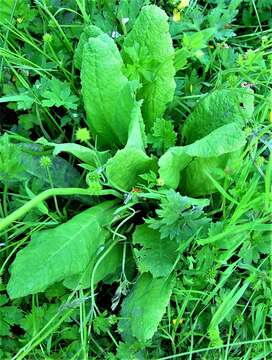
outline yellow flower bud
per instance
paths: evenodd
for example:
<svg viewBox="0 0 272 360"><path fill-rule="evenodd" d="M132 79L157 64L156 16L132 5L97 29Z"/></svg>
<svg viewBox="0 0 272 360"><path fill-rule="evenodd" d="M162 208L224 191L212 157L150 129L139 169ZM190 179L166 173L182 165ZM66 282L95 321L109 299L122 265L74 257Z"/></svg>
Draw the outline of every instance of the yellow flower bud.
<svg viewBox="0 0 272 360"><path fill-rule="evenodd" d="M177 5L177 9L182 10L187 7L189 6L189 2L191 1L187 0L181 0L179 4Z"/></svg>
<svg viewBox="0 0 272 360"><path fill-rule="evenodd" d="M180 11L176 8L174 8L173 13L173 21L176 22L180 22L181 18L181 16Z"/></svg>

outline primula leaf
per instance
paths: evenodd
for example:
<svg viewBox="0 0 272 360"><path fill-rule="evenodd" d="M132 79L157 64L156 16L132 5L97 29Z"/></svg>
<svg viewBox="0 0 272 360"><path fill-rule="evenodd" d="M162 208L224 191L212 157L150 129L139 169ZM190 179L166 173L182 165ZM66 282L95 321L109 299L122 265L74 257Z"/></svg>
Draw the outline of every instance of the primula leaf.
<svg viewBox="0 0 272 360"><path fill-rule="evenodd" d="M157 6L151 5L143 7L131 31L125 38L123 49L123 57L127 67L127 72L130 78L140 80L142 86L139 90L138 94L140 98L144 100L143 107L143 116L148 132L157 118L161 118L166 108L167 104L172 101L175 89L175 85L174 76L175 72L174 61L174 51L168 25L167 14Z"/></svg>
<svg viewBox="0 0 272 360"><path fill-rule="evenodd" d="M150 228L145 224L144 224L137 227L133 235L133 244L139 244L143 247L139 250L134 247L134 252L138 261L138 267L141 272L149 272L155 277L160 277L167 276L170 274L177 256L177 244L175 241L168 238L161 239L159 231L154 230Z"/></svg>
<svg viewBox="0 0 272 360"><path fill-rule="evenodd" d="M179 185L180 179L181 171L186 168L191 161L194 162L194 158L203 158L205 162L210 158L215 158L225 154L234 152L244 146L245 142L245 136L243 132L236 123L230 123L219 128L213 131L206 136L190 145L170 148L159 160L159 164L160 168L159 172L166 185L175 188ZM197 169L197 174L199 175L201 169ZM204 180L209 182L209 180L206 176ZM218 167L220 167L220 160L218 163Z"/></svg>
<svg viewBox="0 0 272 360"><path fill-rule="evenodd" d="M233 122L216 129L206 136L199 140L198 140L191 144L184 147L186 154L192 157L201 157L206 158L219 156L223 154L228 153L235 151L239 149L245 145L245 137L244 133L241 129L237 124Z"/></svg>
<svg viewBox="0 0 272 360"><path fill-rule="evenodd" d="M134 342L137 338L140 342L144 342L152 338L162 318L171 295L174 282L172 277L165 278L153 279L151 275L146 273L139 277L130 294L125 299L122 306L121 315L121 319L119 323L119 330L123 338L127 342Z"/></svg>
<svg viewBox="0 0 272 360"><path fill-rule="evenodd" d="M34 233L30 243L23 249L19 251L11 267L11 276L7 288L10 298L16 298L43 291L49 286L70 276L83 272L96 254L99 247L104 243L108 233L103 227L111 221L114 209L114 202L110 201L93 207L77 215L67 222L56 227L56 228Z"/></svg>
<svg viewBox="0 0 272 360"><path fill-rule="evenodd" d="M186 142L190 144L202 138L221 126L234 122L241 127L245 125L246 123L252 116L254 108L254 97L251 91L243 88L239 89L227 89L217 90L210 94L200 101L186 121L182 129L182 135L186 138Z"/></svg>
<svg viewBox="0 0 272 360"><path fill-rule="evenodd" d="M131 112L135 104L135 99L133 85L122 73L123 62L119 53L118 49L113 40L107 34L102 34L95 38L90 38L87 44L85 44L83 53L81 74L82 88L84 103L87 115L87 121L89 126L97 140L98 147L104 146L113 147L127 144L128 132L131 116Z"/></svg>

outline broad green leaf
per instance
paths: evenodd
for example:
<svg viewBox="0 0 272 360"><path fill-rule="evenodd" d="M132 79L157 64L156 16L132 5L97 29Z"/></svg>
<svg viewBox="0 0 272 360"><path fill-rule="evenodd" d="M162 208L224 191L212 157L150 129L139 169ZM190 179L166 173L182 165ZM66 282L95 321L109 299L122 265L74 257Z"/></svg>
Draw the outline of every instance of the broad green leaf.
<svg viewBox="0 0 272 360"><path fill-rule="evenodd" d="M146 143L146 139L140 106L140 102L136 103L131 115L131 123L130 121L128 140L124 149L118 150L114 157L107 162L106 167L106 173L109 183L114 187L120 190L127 191L131 191L132 187L134 186L141 180L140 175L141 175L156 167L155 160L147 156L144 150Z"/></svg>
<svg viewBox="0 0 272 360"><path fill-rule="evenodd" d="M67 222L60 225L55 228L34 233L30 242L26 247L18 252L10 270L11 275L7 288L10 298L16 298L44 291L48 286L61 281L70 276L82 273L87 267L97 253L100 246L103 245L108 235L108 231L102 227L106 225L112 220L115 202L109 201L93 207L77 215Z"/></svg>
<svg viewBox="0 0 272 360"><path fill-rule="evenodd" d="M216 158L226 154L234 152L242 148L245 143L245 137L243 132L236 123L231 123L214 130L206 136L201 139L196 141L190 145L170 148L159 160L159 164L160 168L159 172L161 177L166 185L176 189L180 181L180 177L181 171L191 164L198 160L198 158L203 158L203 163L207 162L212 158ZM204 176L200 168L195 169L197 176ZM211 160L214 165L216 161ZM218 163L218 167L220 167L220 160ZM225 157L221 158L225 160ZM207 181L209 182L206 176Z"/></svg>
<svg viewBox="0 0 272 360"><path fill-rule="evenodd" d="M219 156L228 153L235 151L239 149L245 145L245 137L244 133L241 129L237 124L233 122L216 129L201 139L196 141L193 143L184 147L186 154L192 157L200 157L207 158Z"/></svg>
<svg viewBox="0 0 272 360"><path fill-rule="evenodd" d="M191 160L191 156L187 155L183 147L173 147L168 150L159 160L159 174L163 184L174 189L178 187L180 180L180 175L182 170L189 164Z"/></svg>
<svg viewBox="0 0 272 360"><path fill-rule="evenodd" d="M186 138L186 142L190 144L202 138L221 126L234 122L242 128L252 116L254 108L254 96L251 90L242 88L240 89L227 89L217 90L203 98L196 106L191 114L187 119L182 129L182 135Z"/></svg>
<svg viewBox="0 0 272 360"><path fill-rule="evenodd" d="M180 190L190 196L198 196L213 193L216 189L212 181L208 178L207 173L211 175L218 183L221 183L225 176L224 168L230 172L234 172L239 165L241 158L241 150L240 150L225 154L217 157L203 158L196 158L191 162L188 165L181 174Z"/></svg>
<svg viewBox="0 0 272 360"><path fill-rule="evenodd" d="M190 55L188 51L189 50L187 50L183 48L178 48L175 52L174 64L176 72L185 68L187 64L187 60Z"/></svg>
<svg viewBox="0 0 272 360"><path fill-rule="evenodd" d="M100 281L111 281L111 280L121 267L122 262L123 250L123 246L117 244L103 259L99 264L95 272L94 277L94 283L96 284ZM93 270L96 263L100 256L103 256L103 250L95 258L94 256L92 260L86 269L84 269L84 274L80 273L72 276L65 279L64 284L67 288L74 289L79 287L85 288L89 288L91 284L91 279Z"/></svg>
<svg viewBox="0 0 272 360"><path fill-rule="evenodd" d="M54 147L53 155L57 155L62 152L65 152L70 153L85 163L95 167L98 167L104 164L109 158L109 152L105 151L106 152L100 152L81 145L75 143L71 143L55 144L50 143L50 145L53 145Z"/></svg>
<svg viewBox="0 0 272 360"><path fill-rule="evenodd" d="M167 238L162 239L159 231L152 229L145 224L137 226L137 227L133 235L133 244L138 244L143 247L140 249L134 248L134 253L136 256L140 272L149 272L155 277L160 277L167 276L170 274L174 264L177 257L177 250L178 246L175 240Z"/></svg>
<svg viewBox="0 0 272 360"><path fill-rule="evenodd" d="M140 11L143 6L148 4L150 0L124 0L119 2L118 14L121 22L121 18L124 24L124 20L126 20L125 25L126 31L130 31Z"/></svg>
<svg viewBox="0 0 272 360"><path fill-rule="evenodd" d="M81 35L80 34L79 42L75 51L74 60L74 64L76 68L81 69L83 52L84 52L84 47L87 42L88 42L89 38L96 37L104 33L102 31L99 27L93 25L89 25L85 27L85 28Z"/></svg>
<svg viewBox="0 0 272 360"><path fill-rule="evenodd" d="M153 279L149 273L145 273L139 277L130 294L125 299L122 306L121 315L121 319L119 322L119 330L121 333L123 339L127 342L134 342L136 339L141 342L145 342L153 337L162 318L170 299L174 282L172 277L165 278Z"/></svg>
<svg viewBox="0 0 272 360"><path fill-rule="evenodd" d="M104 146L111 147L125 145L128 137L128 132L132 110L135 104L134 88L135 84L129 82L122 72L123 63L117 47L112 39L107 34L102 34L95 38L90 38L83 51L81 77L83 98L86 111L88 124L97 142L99 148Z"/></svg>
<svg viewBox="0 0 272 360"><path fill-rule="evenodd" d="M120 190L125 191L130 191L139 181L143 182L139 175L141 175L156 167L154 159L150 158L146 154L143 150L132 147L127 147L123 149L118 151L113 158L108 161L106 169L106 173L109 183L114 187Z"/></svg>
<svg viewBox="0 0 272 360"><path fill-rule="evenodd" d="M31 189L35 194L52 186L49 178L47 169L41 165L42 153L43 149L39 144L11 143L8 136L6 135L0 138L0 181L8 182L10 187L14 188L17 187L20 182L27 180L31 183ZM58 156L48 156L51 161L50 172L52 182L54 187L78 187L80 184L80 173L67 161Z"/></svg>
<svg viewBox="0 0 272 360"><path fill-rule="evenodd" d="M42 155L39 153L42 151L42 147L37 144L17 144L21 150L20 158L25 170L24 174L25 178L31 180L32 184L32 189L34 192L51 187L50 180L48 177L47 169L41 166L41 161ZM80 182L80 173L67 161L58 156L49 156L51 163L50 171L52 182L54 187L75 187L79 186Z"/></svg>
<svg viewBox="0 0 272 360"><path fill-rule="evenodd" d="M117 244L105 257L102 262L101 262L97 268L97 271L95 272L94 279L95 283L98 283L100 281L111 282L115 274L116 277L116 274L120 276L123 254L123 245ZM118 272L119 269L119 274Z"/></svg>
<svg viewBox="0 0 272 360"><path fill-rule="evenodd" d="M175 83L174 78L175 72L174 61L174 49L169 31L167 14L157 6L151 5L149 6L144 6L135 22L131 32L126 36L123 47L123 57L127 67L126 72L131 79L135 79L140 81L142 85L138 92L138 97L144 100L142 113L148 132L157 118L161 118L166 108L167 104L171 102L173 98L175 89Z"/></svg>
<svg viewBox="0 0 272 360"><path fill-rule="evenodd" d="M36 141L36 143L46 146L52 147L54 148L53 153L54 156L58 155L63 152L69 153L76 157L85 163L93 167L98 167L106 163L110 156L109 151L100 151L75 143L63 143L59 144L50 142L43 138L41 138Z"/></svg>
<svg viewBox="0 0 272 360"><path fill-rule="evenodd" d="M13 10L14 0L2 0L1 3L0 20L1 22L10 21L11 19L12 12Z"/></svg>

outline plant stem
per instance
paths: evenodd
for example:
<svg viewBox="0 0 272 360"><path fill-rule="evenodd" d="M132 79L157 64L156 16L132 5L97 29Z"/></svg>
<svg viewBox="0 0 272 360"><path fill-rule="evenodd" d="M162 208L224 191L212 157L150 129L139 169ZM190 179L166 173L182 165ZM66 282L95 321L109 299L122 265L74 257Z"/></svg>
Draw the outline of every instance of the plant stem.
<svg viewBox="0 0 272 360"><path fill-rule="evenodd" d="M38 195L29 201L21 207L9 215L4 218L0 220L0 232L2 231L11 224L23 216L33 208L40 204L43 201L52 196L82 195L97 196L108 195L113 195L119 197L121 196L117 191L111 190L102 190L95 194L88 189L76 188L54 188L52 189L48 189L42 192Z"/></svg>
<svg viewBox="0 0 272 360"><path fill-rule="evenodd" d="M59 209L58 203L56 195L53 196L55 206L57 213L60 218L62 217L62 215ZM46 168L50 184L51 188L54 188L53 181L52 179L50 170L48 166Z"/></svg>

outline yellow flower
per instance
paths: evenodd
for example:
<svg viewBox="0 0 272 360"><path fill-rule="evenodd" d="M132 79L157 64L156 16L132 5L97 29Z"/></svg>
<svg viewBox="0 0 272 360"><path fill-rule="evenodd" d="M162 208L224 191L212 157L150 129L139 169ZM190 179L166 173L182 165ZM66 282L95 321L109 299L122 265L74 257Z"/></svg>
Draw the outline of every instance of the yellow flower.
<svg viewBox="0 0 272 360"><path fill-rule="evenodd" d="M272 123L272 109L269 113L269 122Z"/></svg>
<svg viewBox="0 0 272 360"><path fill-rule="evenodd" d="M181 20L181 16L180 11L176 8L174 8L173 13L173 21L175 22L179 22Z"/></svg>
<svg viewBox="0 0 272 360"><path fill-rule="evenodd" d="M179 321L179 323L180 325L184 323L185 319L183 318L182 317ZM177 321L177 319L173 319L172 321L173 325L176 325Z"/></svg>
<svg viewBox="0 0 272 360"><path fill-rule="evenodd" d="M179 4L177 5L177 9L182 10L187 7L189 6L189 2L191 1L187 0L181 0Z"/></svg>

